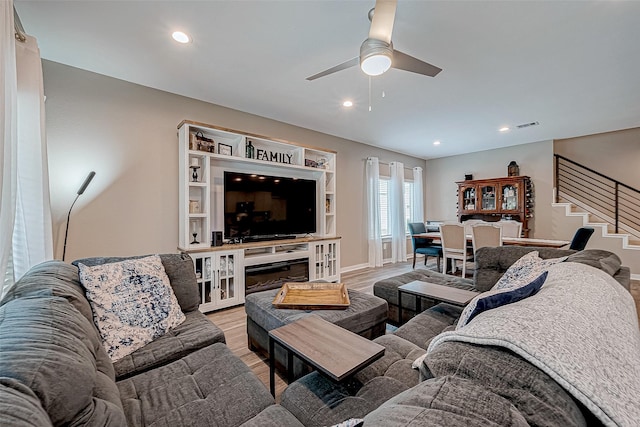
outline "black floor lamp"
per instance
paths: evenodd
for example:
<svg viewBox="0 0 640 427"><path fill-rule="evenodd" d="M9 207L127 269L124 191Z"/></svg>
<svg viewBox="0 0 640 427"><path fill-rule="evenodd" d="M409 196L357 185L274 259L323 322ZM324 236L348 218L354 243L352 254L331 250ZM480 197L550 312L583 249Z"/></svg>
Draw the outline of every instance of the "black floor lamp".
<svg viewBox="0 0 640 427"><path fill-rule="evenodd" d="M76 198L74 200L70 208L68 213L66 227L64 243L62 261L66 260L65 259L67 240L69 227L69 223L71 211L76 202L80 195L82 195L94 177L96 172L91 171L77 192Z"/></svg>

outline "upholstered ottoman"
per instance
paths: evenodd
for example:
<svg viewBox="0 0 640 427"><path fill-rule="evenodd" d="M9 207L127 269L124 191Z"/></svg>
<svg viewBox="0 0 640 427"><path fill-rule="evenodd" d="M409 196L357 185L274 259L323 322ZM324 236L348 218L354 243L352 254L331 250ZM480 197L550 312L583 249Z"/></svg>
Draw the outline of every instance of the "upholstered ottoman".
<svg viewBox="0 0 640 427"><path fill-rule="evenodd" d="M251 350L258 351L268 356L268 331L290 323L311 314L317 315L328 321L348 330L369 339L373 339L385 333L387 314L387 302L378 297L353 290L348 290L350 305L346 310L304 310L276 309L271 305L279 289L274 289L247 295L245 301L245 310L247 314L247 325L248 345ZM276 344L275 350L276 366L283 371L286 364L286 352ZM294 358L294 379L309 371L298 359Z"/></svg>

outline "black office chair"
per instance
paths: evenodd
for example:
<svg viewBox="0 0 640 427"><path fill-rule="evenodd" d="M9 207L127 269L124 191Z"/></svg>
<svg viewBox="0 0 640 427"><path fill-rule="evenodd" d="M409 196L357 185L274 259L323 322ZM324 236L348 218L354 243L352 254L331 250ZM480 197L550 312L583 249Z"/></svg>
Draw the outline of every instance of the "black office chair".
<svg viewBox="0 0 640 427"><path fill-rule="evenodd" d="M413 237L414 235L424 233L427 231L424 223L420 222L421 223L410 223L408 224L410 232L412 236L413 254L413 268L415 268L416 254L423 254L425 258L425 265L426 265L428 256L433 256L437 257L437 268L440 272L440 268L442 253L442 246L433 244L431 239Z"/></svg>
<svg viewBox="0 0 640 427"><path fill-rule="evenodd" d="M576 232L573 238L569 249L581 251L585 248L591 236L594 232L594 228L590 227L580 227Z"/></svg>

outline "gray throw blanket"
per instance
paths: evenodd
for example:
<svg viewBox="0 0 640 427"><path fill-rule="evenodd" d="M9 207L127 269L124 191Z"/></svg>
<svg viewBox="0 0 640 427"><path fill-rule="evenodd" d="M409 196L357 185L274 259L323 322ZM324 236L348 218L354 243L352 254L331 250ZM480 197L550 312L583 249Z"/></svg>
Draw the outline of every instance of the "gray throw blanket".
<svg viewBox="0 0 640 427"><path fill-rule="evenodd" d="M579 401L607 426L638 426L640 421L640 334L635 304L630 294L614 279L603 271L582 264L565 262L551 266L545 284L537 294L521 301L481 313L462 329L443 333L434 338L428 348L428 353L445 341L457 341L503 347L514 352L549 375Z"/></svg>

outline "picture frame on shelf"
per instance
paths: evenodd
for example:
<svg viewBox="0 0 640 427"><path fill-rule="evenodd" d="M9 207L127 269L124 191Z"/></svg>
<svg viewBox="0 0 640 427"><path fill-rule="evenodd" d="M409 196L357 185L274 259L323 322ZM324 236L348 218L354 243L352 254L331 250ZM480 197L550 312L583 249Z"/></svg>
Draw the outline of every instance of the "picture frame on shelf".
<svg viewBox="0 0 640 427"><path fill-rule="evenodd" d="M226 155L228 156L232 156L232 146L220 143L218 143L218 154Z"/></svg>

